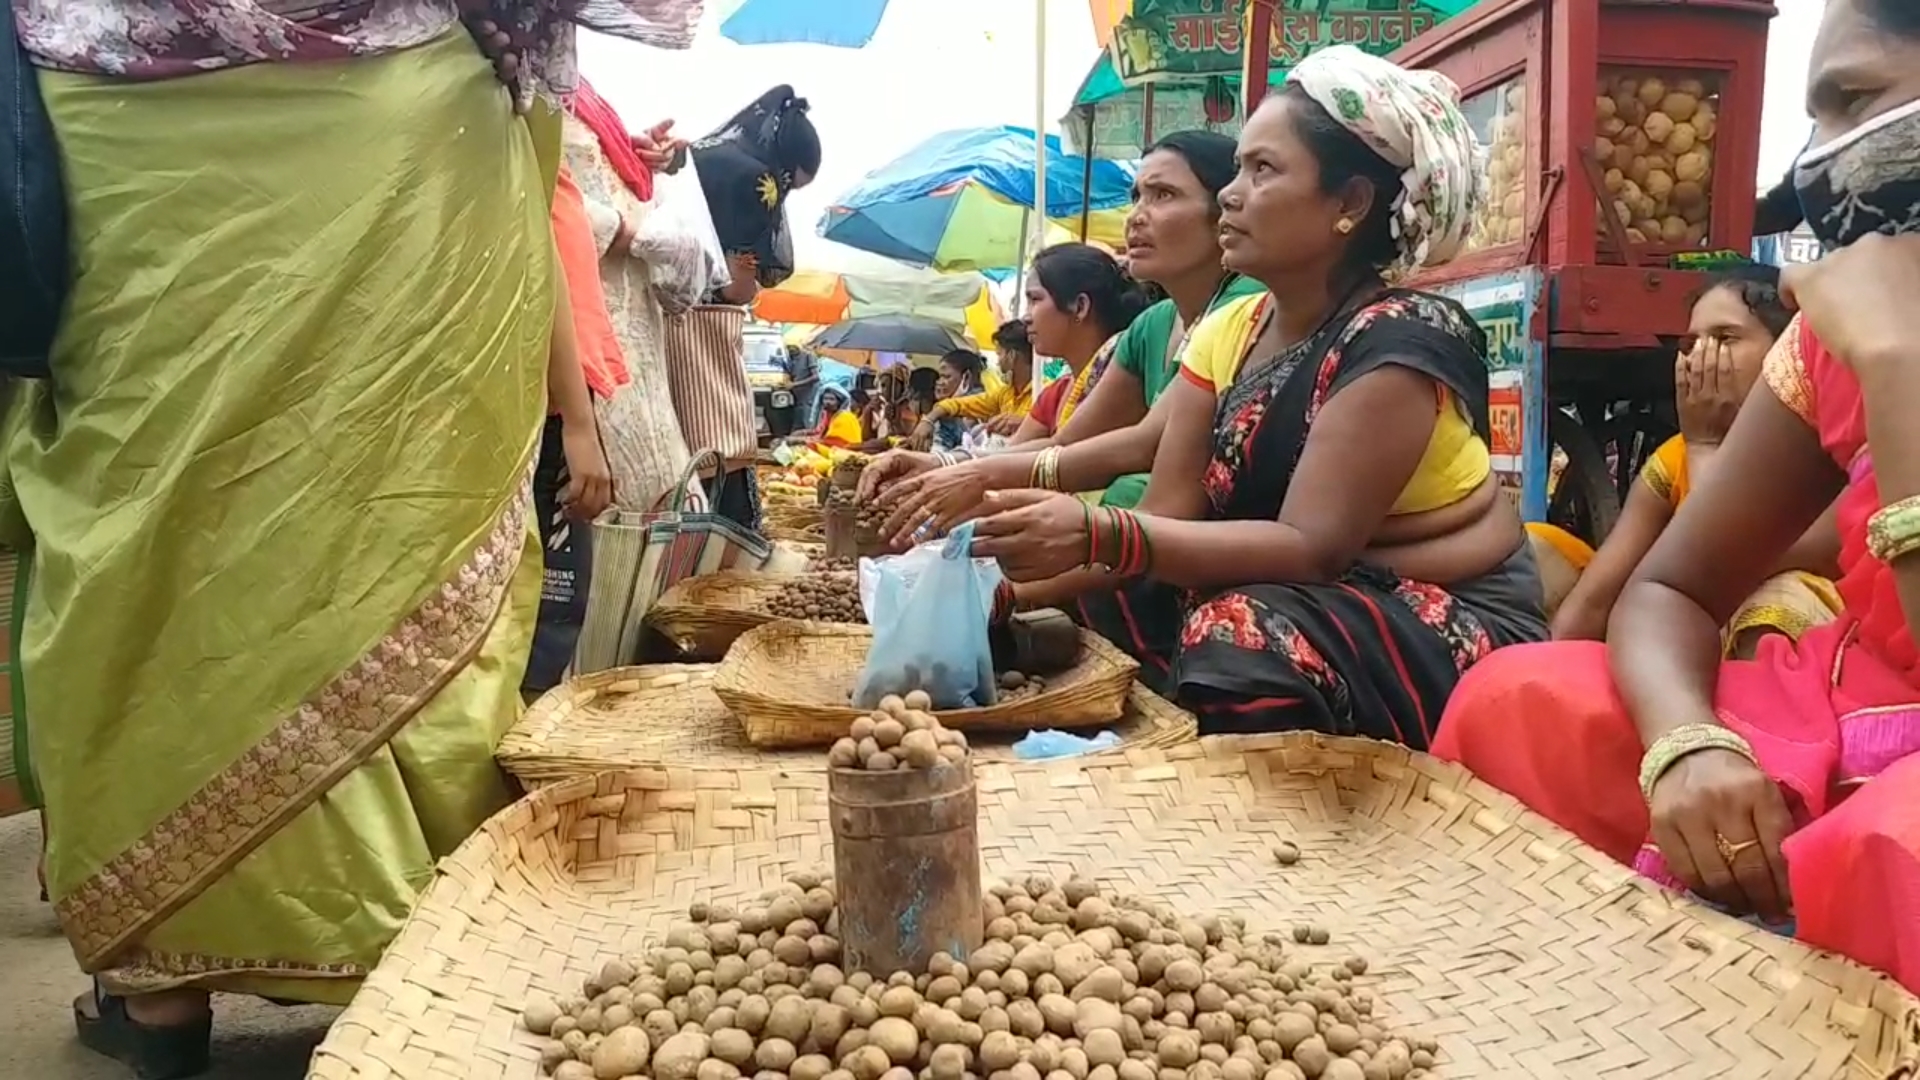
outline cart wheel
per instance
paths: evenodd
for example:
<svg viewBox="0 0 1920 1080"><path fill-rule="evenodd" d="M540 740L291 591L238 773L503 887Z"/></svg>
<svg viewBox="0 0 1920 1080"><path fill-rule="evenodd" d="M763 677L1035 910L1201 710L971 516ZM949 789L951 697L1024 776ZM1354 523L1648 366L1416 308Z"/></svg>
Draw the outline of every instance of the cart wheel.
<svg viewBox="0 0 1920 1080"><path fill-rule="evenodd" d="M1565 454L1566 463L1550 500L1547 520L1588 541L1597 550L1618 519L1621 504L1606 454L1585 426L1574 415L1559 409L1548 411L1547 433L1549 444Z"/></svg>

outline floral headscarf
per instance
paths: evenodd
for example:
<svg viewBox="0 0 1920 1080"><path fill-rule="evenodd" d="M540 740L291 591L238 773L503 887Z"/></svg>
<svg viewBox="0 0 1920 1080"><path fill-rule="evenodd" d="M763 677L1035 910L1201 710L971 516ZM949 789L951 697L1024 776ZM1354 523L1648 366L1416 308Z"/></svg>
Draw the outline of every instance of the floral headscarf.
<svg viewBox="0 0 1920 1080"><path fill-rule="evenodd" d="M1459 88L1439 72L1409 70L1350 45L1338 45L1313 53L1294 67L1287 78L1401 172L1404 190L1392 207L1392 232L1400 254L1386 270L1388 278L1399 278L1419 268L1443 264L1459 254L1467 239L1473 215L1485 196L1485 153L1459 108Z"/></svg>

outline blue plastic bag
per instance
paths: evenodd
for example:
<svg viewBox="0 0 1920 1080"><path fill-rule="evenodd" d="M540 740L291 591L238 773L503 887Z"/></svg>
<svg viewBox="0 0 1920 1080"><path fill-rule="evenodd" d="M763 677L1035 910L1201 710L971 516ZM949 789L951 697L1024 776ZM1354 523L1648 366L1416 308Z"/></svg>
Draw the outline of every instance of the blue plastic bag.
<svg viewBox="0 0 1920 1080"><path fill-rule="evenodd" d="M965 523L939 542L921 545L902 555L863 561L863 576L872 578L871 600L867 612L873 632L872 644L855 689L854 704L860 708L875 708L882 698L922 690L930 696L935 710L993 705L996 689L988 627L1000 574L992 560L976 560L970 554L972 523Z"/></svg>

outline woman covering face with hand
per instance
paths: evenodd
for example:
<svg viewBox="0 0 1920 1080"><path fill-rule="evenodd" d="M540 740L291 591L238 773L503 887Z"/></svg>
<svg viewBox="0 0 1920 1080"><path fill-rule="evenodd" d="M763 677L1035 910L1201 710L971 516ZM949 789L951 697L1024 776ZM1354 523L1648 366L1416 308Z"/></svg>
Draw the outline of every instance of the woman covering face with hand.
<svg viewBox="0 0 1920 1080"><path fill-rule="evenodd" d="M1899 0L1829 0L1812 50L1808 102L1817 130L1795 173L1809 224L1833 255L1783 273L1783 293L1801 312L1776 343L1726 440L1614 605L1607 643L1559 643L1504 652L1471 673L1450 705L1436 749L1611 855L1652 877L1791 930L1803 940L1890 973L1911 989L1920 981L1920 831L1911 804L1920 769L1920 431L1912 423L1920 382L1911 311L1920 293L1920 8ZM1839 526L1842 616L1797 638L1766 637L1752 661L1723 660L1721 627L1830 505Z"/></svg>
<svg viewBox="0 0 1920 1080"><path fill-rule="evenodd" d="M1542 562L1559 559L1585 567L1562 603L1549 612L1556 640L1604 640L1611 610L1628 580L1688 496L1711 467L1743 401L1760 378L1764 358L1791 317L1778 289L1779 271L1757 265L1729 273L1703 289L1693 305L1689 347L1675 359L1676 404L1682 432L1661 445L1644 466L1617 523L1597 553L1553 526L1529 525L1529 531L1543 543ZM1775 572L1741 607L1725 628L1727 653L1750 658L1761 636L1777 633L1795 637L1834 618L1842 604L1829 578L1836 573L1837 535L1831 515L1825 515L1783 556Z"/></svg>
<svg viewBox="0 0 1920 1080"><path fill-rule="evenodd" d="M1312 55L1250 119L1240 137L1238 174L1221 194L1220 234L1227 266L1265 284L1271 293L1226 303L1200 323L1187 343L1180 375L1157 407L1169 410L1139 514L1038 491L1008 493L976 527L975 553L995 557L1016 583L1076 572L1106 583L1079 603L1080 618L1142 661L1141 677L1199 714L1204 731L1303 729L1376 736L1424 747L1459 673L1499 645L1545 637L1536 572L1516 514L1496 490L1485 439L1488 398L1484 336L1456 303L1385 280L1448 260L1462 248L1477 191L1481 153L1457 107L1453 84L1341 46ZM1037 457L1031 488L1061 487L1057 450Z"/></svg>

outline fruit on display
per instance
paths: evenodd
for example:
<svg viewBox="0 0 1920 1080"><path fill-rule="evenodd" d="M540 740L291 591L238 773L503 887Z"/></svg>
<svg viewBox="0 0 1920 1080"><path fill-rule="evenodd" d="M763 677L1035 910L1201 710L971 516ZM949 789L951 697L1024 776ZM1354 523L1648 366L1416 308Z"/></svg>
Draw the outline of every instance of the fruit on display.
<svg viewBox="0 0 1920 1080"><path fill-rule="evenodd" d="M1628 242L1697 247L1706 240L1710 223L1714 144L1717 133L1717 94L1700 78L1637 72L1602 72L1602 92L1595 98L1595 157L1604 174L1605 202L1624 229ZM1604 236L1606 224L1603 219L1598 225Z"/></svg>
<svg viewBox="0 0 1920 1080"><path fill-rule="evenodd" d="M856 575L850 572L807 573L787 583L768 600L768 611L779 617L843 623L865 624L866 620L859 597Z"/></svg>
<svg viewBox="0 0 1920 1080"><path fill-rule="evenodd" d="M836 741L829 750L829 763L835 768L880 772L917 769L932 769L944 763L961 763L969 754L968 740L960 730L945 728L931 711L931 697L918 690L902 696L888 695L870 715L854 719L847 735Z"/></svg>
<svg viewBox="0 0 1920 1080"><path fill-rule="evenodd" d="M1521 241L1526 229L1526 100L1524 83L1516 79L1485 92L1493 97L1493 115L1484 136L1488 182L1485 200L1478 209L1468 239L1468 251Z"/></svg>
<svg viewBox="0 0 1920 1080"><path fill-rule="evenodd" d="M801 872L738 910L718 902L695 901L683 921L638 955L610 960L575 993L559 999L536 993L525 1003L521 1022L542 1042L541 1065L556 1080L1203 1080L1422 1080L1435 1067L1436 1042L1395 1030L1378 1014L1374 994L1355 985L1370 967L1363 957L1323 949L1331 934L1314 923L1255 933L1237 915L1185 916L1158 899L1114 894L1090 878L1032 876L1019 883L989 883L982 902L983 944L963 959L936 953L924 971L869 972L843 969L836 883L821 873Z"/></svg>

